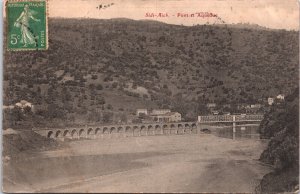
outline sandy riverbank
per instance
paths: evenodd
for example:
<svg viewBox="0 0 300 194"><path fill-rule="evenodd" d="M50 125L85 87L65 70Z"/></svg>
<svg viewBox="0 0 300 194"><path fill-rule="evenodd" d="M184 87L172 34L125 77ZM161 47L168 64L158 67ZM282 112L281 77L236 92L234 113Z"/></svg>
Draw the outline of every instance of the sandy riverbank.
<svg viewBox="0 0 300 194"><path fill-rule="evenodd" d="M30 192L34 191L47 192L253 192L256 185L263 175L269 172L270 168L261 164L257 159L266 146L262 141L252 139L234 140L201 134L201 135L163 136L134 137L128 138L75 141L68 143L68 147L63 149L29 154L26 158L13 161L5 164L4 175L4 189L8 192Z"/></svg>

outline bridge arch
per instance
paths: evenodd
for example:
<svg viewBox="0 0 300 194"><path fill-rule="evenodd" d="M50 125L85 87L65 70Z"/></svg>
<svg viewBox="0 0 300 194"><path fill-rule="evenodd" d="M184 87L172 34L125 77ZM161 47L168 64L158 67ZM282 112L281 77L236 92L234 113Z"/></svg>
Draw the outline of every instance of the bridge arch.
<svg viewBox="0 0 300 194"><path fill-rule="evenodd" d="M123 127L121 126L119 127L118 128L118 133L123 133L124 131Z"/></svg>
<svg viewBox="0 0 300 194"><path fill-rule="evenodd" d="M89 128L87 132L87 135L92 135L93 133L93 129L91 128Z"/></svg>
<svg viewBox="0 0 300 194"><path fill-rule="evenodd" d="M148 135L155 135L155 131L153 126L152 125L148 125Z"/></svg>
<svg viewBox="0 0 300 194"><path fill-rule="evenodd" d="M179 123L181 124L178 124L178 130L177 134L183 134L184 133L183 124Z"/></svg>
<svg viewBox="0 0 300 194"><path fill-rule="evenodd" d="M132 128L133 127L127 126L126 126L125 130L126 136L130 137L133 136L133 132L134 132Z"/></svg>
<svg viewBox="0 0 300 194"><path fill-rule="evenodd" d="M125 132L126 132L132 129L130 126L126 126L125 128Z"/></svg>
<svg viewBox="0 0 300 194"><path fill-rule="evenodd" d="M111 135L109 136L113 137L117 137L118 136L118 132L117 128L113 126L114 127L110 127L110 133Z"/></svg>
<svg viewBox="0 0 300 194"><path fill-rule="evenodd" d="M146 126L143 125L143 127L142 125L140 129L142 130L140 132L141 136L146 136L147 134L147 130Z"/></svg>
<svg viewBox="0 0 300 194"><path fill-rule="evenodd" d="M58 138L61 136L61 131L59 129L57 132L56 130L55 137Z"/></svg>
<svg viewBox="0 0 300 194"><path fill-rule="evenodd" d="M47 133L47 137L50 138L54 138L54 132L52 131L50 131Z"/></svg>
<svg viewBox="0 0 300 194"><path fill-rule="evenodd" d="M191 124L192 132L192 133L196 134L197 132L197 125L194 123Z"/></svg>
<svg viewBox="0 0 300 194"><path fill-rule="evenodd" d="M103 129L99 128L96 128L95 131L95 135L98 135L103 133Z"/></svg>
<svg viewBox="0 0 300 194"><path fill-rule="evenodd" d="M79 137L85 137L86 135L86 131L84 129L80 129L79 132Z"/></svg>
<svg viewBox="0 0 300 194"><path fill-rule="evenodd" d="M108 127L104 127L103 130L104 135L105 134L108 134L109 132Z"/></svg>
<svg viewBox="0 0 300 194"><path fill-rule="evenodd" d="M74 128L71 132L71 137L74 138L76 136L77 139L78 135L76 128L75 130Z"/></svg>
<svg viewBox="0 0 300 194"><path fill-rule="evenodd" d="M164 135L169 134L170 134L170 130L167 124L164 124L163 127L163 134L166 134Z"/></svg>
<svg viewBox="0 0 300 194"><path fill-rule="evenodd" d="M103 135L104 139L105 137L109 137L110 131L111 130L107 127L104 127L103 130Z"/></svg>
<svg viewBox="0 0 300 194"><path fill-rule="evenodd" d="M134 126L133 129L133 136L140 136L140 130L138 126Z"/></svg>
<svg viewBox="0 0 300 194"><path fill-rule="evenodd" d="M176 128L175 124L171 124L170 127L170 134L177 134L177 126Z"/></svg>
<svg viewBox="0 0 300 194"><path fill-rule="evenodd" d="M117 129L115 127L111 127L110 129L110 133L117 133Z"/></svg>
<svg viewBox="0 0 300 194"><path fill-rule="evenodd" d="M185 126L184 131L184 133L186 133L190 134L191 132L190 126L187 122L184 126Z"/></svg>
<svg viewBox="0 0 300 194"><path fill-rule="evenodd" d="M63 137L69 137L70 135L69 130L65 130L63 133Z"/></svg>
<svg viewBox="0 0 300 194"><path fill-rule="evenodd" d="M155 128L155 135L159 135L163 134L163 132L160 125L156 125Z"/></svg>
<svg viewBox="0 0 300 194"><path fill-rule="evenodd" d="M117 128L118 136L122 137L123 135L124 137L125 132L124 128L121 126L120 126Z"/></svg>

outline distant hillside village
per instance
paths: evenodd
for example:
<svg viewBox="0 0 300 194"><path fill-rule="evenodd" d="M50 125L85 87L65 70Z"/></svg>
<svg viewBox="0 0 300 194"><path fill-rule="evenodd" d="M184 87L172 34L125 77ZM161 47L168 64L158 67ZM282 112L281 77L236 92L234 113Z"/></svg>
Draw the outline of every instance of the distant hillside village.
<svg viewBox="0 0 300 194"><path fill-rule="evenodd" d="M208 114L215 115L220 115L239 114L243 113L246 114L262 114L268 111L270 106L274 104L282 103L284 100L284 94L280 94L275 97L269 97L266 99L260 99L259 101L260 103L253 104L241 103L240 103L236 105L227 104L219 105L216 103L208 103L206 104L207 112Z"/></svg>
<svg viewBox="0 0 300 194"><path fill-rule="evenodd" d="M254 104L238 104L235 109L235 112L232 111L233 106L229 104L219 105L215 103L207 103L206 106L207 111L207 115L220 115L243 114L263 114L267 111L269 111L269 109L275 102L275 104L282 103L284 100L284 95L280 94L275 97L270 97L266 99L263 103L259 104L260 103ZM174 112L169 109L155 109L151 110L145 109L137 109L136 112L136 117L138 117L134 120L137 122L173 122L178 122L186 120L182 117L181 113L174 111Z"/></svg>
<svg viewBox="0 0 300 194"><path fill-rule="evenodd" d="M227 104L220 105L213 102L207 103L205 107L202 108L206 110L204 115L216 115L249 114L263 114L268 111L273 104L278 104L284 102L284 95L280 94L275 97L268 97L267 99L261 100L261 103L253 104L239 104L235 105ZM137 108L135 113L127 113L126 119L121 121L113 119L107 122L102 123L118 123L122 122L131 123L160 122L174 122L187 121L187 119L183 117L179 110L163 109L151 109L142 108L138 109ZM19 117L7 121L10 122L17 120L22 121L21 117L25 115L33 115L38 114L42 111L45 112L49 112L49 106L35 105L25 100L22 100L13 105L4 105L3 108L4 112L4 116L8 116L13 113L15 117Z"/></svg>

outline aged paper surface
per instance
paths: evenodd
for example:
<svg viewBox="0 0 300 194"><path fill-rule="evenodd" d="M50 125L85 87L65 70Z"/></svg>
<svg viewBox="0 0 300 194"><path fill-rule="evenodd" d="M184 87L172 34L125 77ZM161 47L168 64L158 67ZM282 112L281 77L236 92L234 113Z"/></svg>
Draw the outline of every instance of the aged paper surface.
<svg viewBox="0 0 300 194"><path fill-rule="evenodd" d="M279 1L275 0L57 0L4 1L3 124L3 191L11 193L18 192L79 192L83 193L104 192L156 192L238 193L299 192L299 76L298 72L299 56L299 6L296 0Z"/></svg>

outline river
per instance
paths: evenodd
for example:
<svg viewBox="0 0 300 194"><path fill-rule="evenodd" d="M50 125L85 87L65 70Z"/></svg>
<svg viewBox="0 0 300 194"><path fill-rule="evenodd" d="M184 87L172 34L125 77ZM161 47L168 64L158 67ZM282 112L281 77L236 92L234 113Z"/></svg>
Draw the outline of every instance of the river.
<svg viewBox="0 0 300 194"><path fill-rule="evenodd" d="M8 192L123 192L254 192L256 186L264 174L268 173L271 169L258 161L259 155L265 148L267 142L251 137L256 137L254 127L249 127L240 131L237 129L235 133L230 132L230 128L215 131L211 134L133 137L127 138L84 140L68 142L65 148L47 151L24 153L15 159L4 164L4 190Z"/></svg>
<svg viewBox="0 0 300 194"><path fill-rule="evenodd" d="M218 128L214 130L212 130L214 135L221 137L233 139L260 139L260 136L258 130L259 125L239 125L235 127L235 130L233 130L233 127L226 127Z"/></svg>

